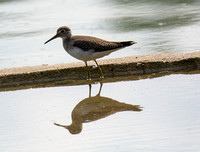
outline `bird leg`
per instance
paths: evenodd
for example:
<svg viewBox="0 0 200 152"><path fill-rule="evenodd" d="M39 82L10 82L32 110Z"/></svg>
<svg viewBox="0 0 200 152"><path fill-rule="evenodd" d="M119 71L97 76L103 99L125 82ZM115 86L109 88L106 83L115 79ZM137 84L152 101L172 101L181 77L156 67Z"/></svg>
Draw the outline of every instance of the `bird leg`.
<svg viewBox="0 0 200 152"><path fill-rule="evenodd" d="M88 80L91 80L91 76L87 62L86 60L85 64L87 68L88 76Z"/></svg>
<svg viewBox="0 0 200 152"><path fill-rule="evenodd" d="M91 96L91 92L92 86L90 82L89 83L89 99Z"/></svg>
<svg viewBox="0 0 200 152"><path fill-rule="evenodd" d="M98 64L96 60L94 60L94 61L99 69L100 73L100 78L104 78L102 70Z"/></svg>
<svg viewBox="0 0 200 152"><path fill-rule="evenodd" d="M101 91L102 89L103 83L102 79L100 82L100 86L98 94L95 96L100 96Z"/></svg>

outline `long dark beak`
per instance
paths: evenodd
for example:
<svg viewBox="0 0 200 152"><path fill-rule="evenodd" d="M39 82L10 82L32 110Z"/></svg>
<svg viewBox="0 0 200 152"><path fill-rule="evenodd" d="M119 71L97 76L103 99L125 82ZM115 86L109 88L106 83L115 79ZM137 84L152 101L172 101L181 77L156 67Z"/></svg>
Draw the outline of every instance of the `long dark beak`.
<svg viewBox="0 0 200 152"><path fill-rule="evenodd" d="M58 34L57 34L44 43L45 44L58 37Z"/></svg>
<svg viewBox="0 0 200 152"><path fill-rule="evenodd" d="M66 128L66 130L68 126L55 123L53 124L55 125Z"/></svg>

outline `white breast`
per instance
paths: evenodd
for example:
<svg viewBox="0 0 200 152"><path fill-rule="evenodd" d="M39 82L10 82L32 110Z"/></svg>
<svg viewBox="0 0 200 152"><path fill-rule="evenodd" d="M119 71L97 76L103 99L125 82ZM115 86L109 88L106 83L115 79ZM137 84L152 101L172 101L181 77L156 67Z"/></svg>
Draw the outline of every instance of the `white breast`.
<svg viewBox="0 0 200 152"><path fill-rule="evenodd" d="M85 61L95 60L95 59L103 57L110 54L111 52L116 51L116 49L114 50L105 51L99 52L95 52L95 51L91 49L92 50L85 51L77 47L73 47L65 49L70 55L77 59Z"/></svg>

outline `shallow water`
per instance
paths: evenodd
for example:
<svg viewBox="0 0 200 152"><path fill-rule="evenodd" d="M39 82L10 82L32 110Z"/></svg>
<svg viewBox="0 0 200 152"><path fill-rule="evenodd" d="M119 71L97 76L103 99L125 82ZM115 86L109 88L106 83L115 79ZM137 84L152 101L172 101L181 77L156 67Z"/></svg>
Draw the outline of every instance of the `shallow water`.
<svg viewBox="0 0 200 152"><path fill-rule="evenodd" d="M198 0L140 0L94 0L49 0L48 2L43 0L0 0L0 17L1 21L0 28L0 68L16 67L28 65L34 65L76 62L77 60L68 55L63 49L61 40L55 40L44 46L45 41L55 34L56 30L59 26L66 25L71 27L73 34L88 35L95 36L109 40L117 41L126 40L133 40L139 43L130 47L116 52L105 58L110 58L128 56L140 54L165 53L174 53L198 51L200 50L199 36L200 30L200 1Z"/></svg>
<svg viewBox="0 0 200 152"><path fill-rule="evenodd" d="M13 152L19 151L22 152L40 152L47 151L52 152L57 151L61 152L72 151L82 151L86 152L95 151L110 151L161 152L166 152L170 151L177 152L199 152L200 148L200 101L200 74L175 74L151 79L143 79L135 81L122 81L111 83L104 83L99 96L95 95L99 93L100 87L99 83L91 85L91 96L89 99L89 86L87 85L40 88L23 90L0 92L0 151ZM78 126L83 122L82 128L77 127L73 129L73 135L65 128L54 125L54 123L65 125L71 125L71 113L73 116L73 122Z"/></svg>

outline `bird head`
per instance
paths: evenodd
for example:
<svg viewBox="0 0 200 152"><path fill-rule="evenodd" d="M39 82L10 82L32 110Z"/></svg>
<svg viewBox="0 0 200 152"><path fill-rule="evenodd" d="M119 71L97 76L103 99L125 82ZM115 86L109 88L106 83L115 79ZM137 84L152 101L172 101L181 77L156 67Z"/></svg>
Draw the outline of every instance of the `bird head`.
<svg viewBox="0 0 200 152"><path fill-rule="evenodd" d="M55 123L54 124L54 125L62 127L66 129L72 134L79 134L82 130L82 123L72 123L72 124L68 126Z"/></svg>
<svg viewBox="0 0 200 152"><path fill-rule="evenodd" d="M59 37L63 39L70 39L71 37L71 29L70 28L66 26L63 26L59 28L58 27L57 31L56 35L55 35L44 43L45 44L49 42L54 39Z"/></svg>

